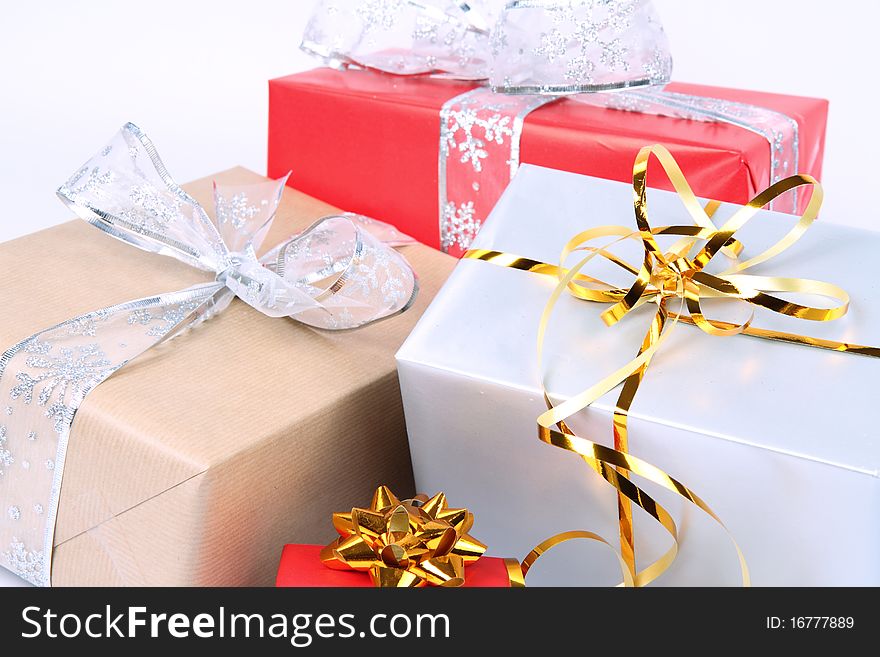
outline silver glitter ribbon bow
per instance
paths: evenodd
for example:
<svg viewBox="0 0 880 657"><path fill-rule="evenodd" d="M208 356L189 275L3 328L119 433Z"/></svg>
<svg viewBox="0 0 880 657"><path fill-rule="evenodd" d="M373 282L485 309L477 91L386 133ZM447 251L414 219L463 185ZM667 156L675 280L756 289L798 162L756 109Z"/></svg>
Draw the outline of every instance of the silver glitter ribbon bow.
<svg viewBox="0 0 880 657"><path fill-rule="evenodd" d="M73 318L28 337L0 355L0 554L4 566L36 585L49 585L54 531L66 452L75 412L90 391L139 354L225 309L235 296L267 316L291 318L320 329L352 329L404 312L417 295L417 278L406 260L391 247L413 241L387 224L349 213L327 217L257 257L274 217L287 178L244 186L215 185L216 224L204 209L171 179L149 138L130 122L96 155L59 188L58 196L84 220L117 238L139 248L176 259L214 275L214 280L179 291L126 302Z"/></svg>
<svg viewBox="0 0 880 657"><path fill-rule="evenodd" d="M769 143L769 185L799 170L798 125L792 118L776 111L752 105L667 91L661 87L670 81L672 62L668 40L650 0L320 0L304 32L301 48L334 68L367 68L398 75L426 75L471 80L482 85L448 100L441 109L439 143L439 233L441 249L458 257L464 253L520 164L519 143L525 119L531 112L562 97L599 107L692 120L732 124L760 135ZM773 201L771 209L795 213L799 205L795 193Z"/></svg>

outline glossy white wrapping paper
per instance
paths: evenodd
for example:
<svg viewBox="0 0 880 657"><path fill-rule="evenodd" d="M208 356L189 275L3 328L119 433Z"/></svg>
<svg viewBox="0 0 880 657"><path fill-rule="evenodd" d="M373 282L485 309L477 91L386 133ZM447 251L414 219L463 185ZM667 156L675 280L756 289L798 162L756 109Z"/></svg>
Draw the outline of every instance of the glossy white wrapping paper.
<svg viewBox="0 0 880 657"><path fill-rule="evenodd" d="M712 337L691 326L678 325L652 362L630 412L630 452L665 470L696 492L715 510L744 550L755 585L880 585L880 408L878 359L743 336ZM585 528L617 542L616 492L573 454L539 442L534 419L544 410L536 352L537 324L556 280L475 260L462 260L397 355L417 489L445 491L452 503L468 506L477 516L473 534L489 546L488 554L521 558L540 541L559 531ZM568 238L584 229L605 224L633 226L632 186L524 164L494 210L472 248L493 249L554 263ZM880 343L880 284L870 273L880 247L880 234L824 224L820 219L795 246L754 270L756 274L818 279L842 285L853 299L847 316L820 324L778 316L758 310L755 326L876 346ZM544 373L550 395L558 402L598 381L635 356L651 314L639 312L608 329L598 317L604 306L562 296L546 339ZM704 513L647 483L648 490L673 513L680 527L680 556L657 585L738 585L739 571L734 550L725 533ZM612 585L621 574L607 547L569 543L544 556L528 579L530 584ZM610 446L615 389L570 423L578 434ZM781 237L794 218L764 211L742 233L746 257ZM669 535L637 508L635 526L638 564L646 565L668 548ZM689 221L675 193L649 190L648 211L653 227ZM724 204L715 216L719 225L733 210Z"/></svg>

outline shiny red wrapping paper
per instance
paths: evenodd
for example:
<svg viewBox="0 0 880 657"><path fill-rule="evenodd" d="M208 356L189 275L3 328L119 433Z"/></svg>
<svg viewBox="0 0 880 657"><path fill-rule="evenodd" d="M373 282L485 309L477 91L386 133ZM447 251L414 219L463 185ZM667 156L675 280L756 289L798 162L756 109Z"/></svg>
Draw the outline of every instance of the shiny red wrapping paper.
<svg viewBox="0 0 880 657"><path fill-rule="evenodd" d="M290 544L284 546L276 580L276 587L371 587L372 583L368 574L364 572L331 569L324 565L320 559L321 546ZM466 566L464 587L510 587L506 566L503 559L483 556L477 561Z"/></svg>
<svg viewBox="0 0 880 657"><path fill-rule="evenodd" d="M425 244L439 248L438 171L440 122L439 111L444 102L474 87L472 83L426 78L393 76L369 71L343 71L321 68L269 81L268 175L274 178L293 171L289 184L328 203L390 222ZM672 151L698 196L743 204L769 183L770 147L765 137L737 126L598 108L566 99L538 108L525 119L520 161L625 182L632 177L632 161L641 146L661 142ZM821 177L828 104L827 100L672 82L667 90L751 104L782 112L797 121L799 128L799 172ZM648 184L668 189L667 181L659 177Z"/></svg>

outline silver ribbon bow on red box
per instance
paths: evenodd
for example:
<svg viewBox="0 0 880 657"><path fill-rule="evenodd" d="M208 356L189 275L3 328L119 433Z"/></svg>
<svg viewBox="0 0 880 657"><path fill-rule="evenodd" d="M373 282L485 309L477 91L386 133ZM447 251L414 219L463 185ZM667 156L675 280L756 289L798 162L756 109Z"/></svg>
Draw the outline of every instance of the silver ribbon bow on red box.
<svg viewBox="0 0 880 657"><path fill-rule="evenodd" d="M649 0L336 0L319 0L304 33L301 48L334 68L366 68L397 75L426 75L472 80L481 86L446 101L440 113L438 180L440 244L444 251L460 256L469 246L490 210L519 167L522 126L529 113L564 96L581 103L627 111L700 121L728 123L763 136L769 144L769 185L799 170L798 123L786 114L755 105L667 91L662 86L670 81L672 66L670 46L657 12ZM799 206L796 193L774 201L772 209L796 214Z"/></svg>

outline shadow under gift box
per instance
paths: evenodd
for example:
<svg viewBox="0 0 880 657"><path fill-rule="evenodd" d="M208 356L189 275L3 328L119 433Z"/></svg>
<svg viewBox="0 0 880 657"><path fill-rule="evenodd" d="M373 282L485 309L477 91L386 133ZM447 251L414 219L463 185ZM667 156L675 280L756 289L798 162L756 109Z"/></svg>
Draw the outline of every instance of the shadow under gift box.
<svg viewBox="0 0 880 657"><path fill-rule="evenodd" d="M278 548L288 541L324 542L331 512L370 494L380 482L414 493L398 385L393 355L452 267L454 260L420 244L401 249L419 277L420 296L406 313L366 328L338 333L313 329L289 319L268 318L236 299L225 312L141 356L96 388L78 410L70 440L55 536L53 585L271 585L276 577ZM178 290L208 278L178 261L134 249L77 220L0 245L4 274L1 284L0 344L11 345L41 329L88 311L149 295ZM266 244L274 244L339 210L287 187ZM264 177L238 167L182 186L207 209L213 209L211 180L233 185L261 181Z"/></svg>
<svg viewBox="0 0 880 657"><path fill-rule="evenodd" d="M340 71L320 68L269 81L268 173L276 178L292 170L290 185L349 210L383 218L427 245L440 248L440 213L438 199L438 163L441 125L440 108L447 101L474 88L474 83L421 77L405 77L358 70ZM683 169L693 171L688 180L698 195L744 204L769 184L771 150L767 138L732 124L704 122L594 107L565 98L535 110L525 118L519 161L619 181L631 179L633 157L644 144L661 143L672 149ZM754 105L785 114L798 124L798 171L821 179L828 100L673 82L665 87L669 91ZM663 179L648 182L671 190Z"/></svg>
<svg viewBox="0 0 880 657"><path fill-rule="evenodd" d="M880 359L741 336L714 338L691 326L679 325L653 358L629 414L629 452L666 471L700 496L720 517L744 551L755 585L880 585L880 428L877 399ZM572 453L539 442L535 419L544 410L536 352L537 328L556 279L476 261L462 259L397 355L417 489L443 489L451 498L465 500L479 521L480 537L493 555L524 556L536 543L559 531L592 530L617 543L616 491ZM508 188L473 246L555 263L566 241L584 229L610 223L634 227L632 185L525 165ZM747 273L824 280L840 285L852 296L849 314L831 322L805 322L758 309L755 326L875 346L880 342L880 289L869 268L880 248L880 234L818 222L790 249ZM583 302L562 294L544 345L547 388L557 403L593 385L636 356L654 311L642 308L609 329L598 316L607 305ZM681 531L680 557L656 582L660 585L739 585L740 577L735 551L725 532L698 508L648 482L645 489L673 514ZM620 580L619 565L603 545L573 542L552 551L534 566L527 584L613 584ZM610 446L617 388L568 422L579 436ZM737 237L745 244L745 256L755 255L784 235L795 219L788 215L761 211ZM639 566L646 566L670 547L669 535L641 510L635 509L635 541ZM678 197L671 192L649 191L648 212L652 226L691 223ZM732 214L731 206L723 204L716 215L716 226ZM631 276L608 278L600 268L599 277L630 286ZM581 273L596 276L595 259ZM810 296L815 306L829 303Z"/></svg>

